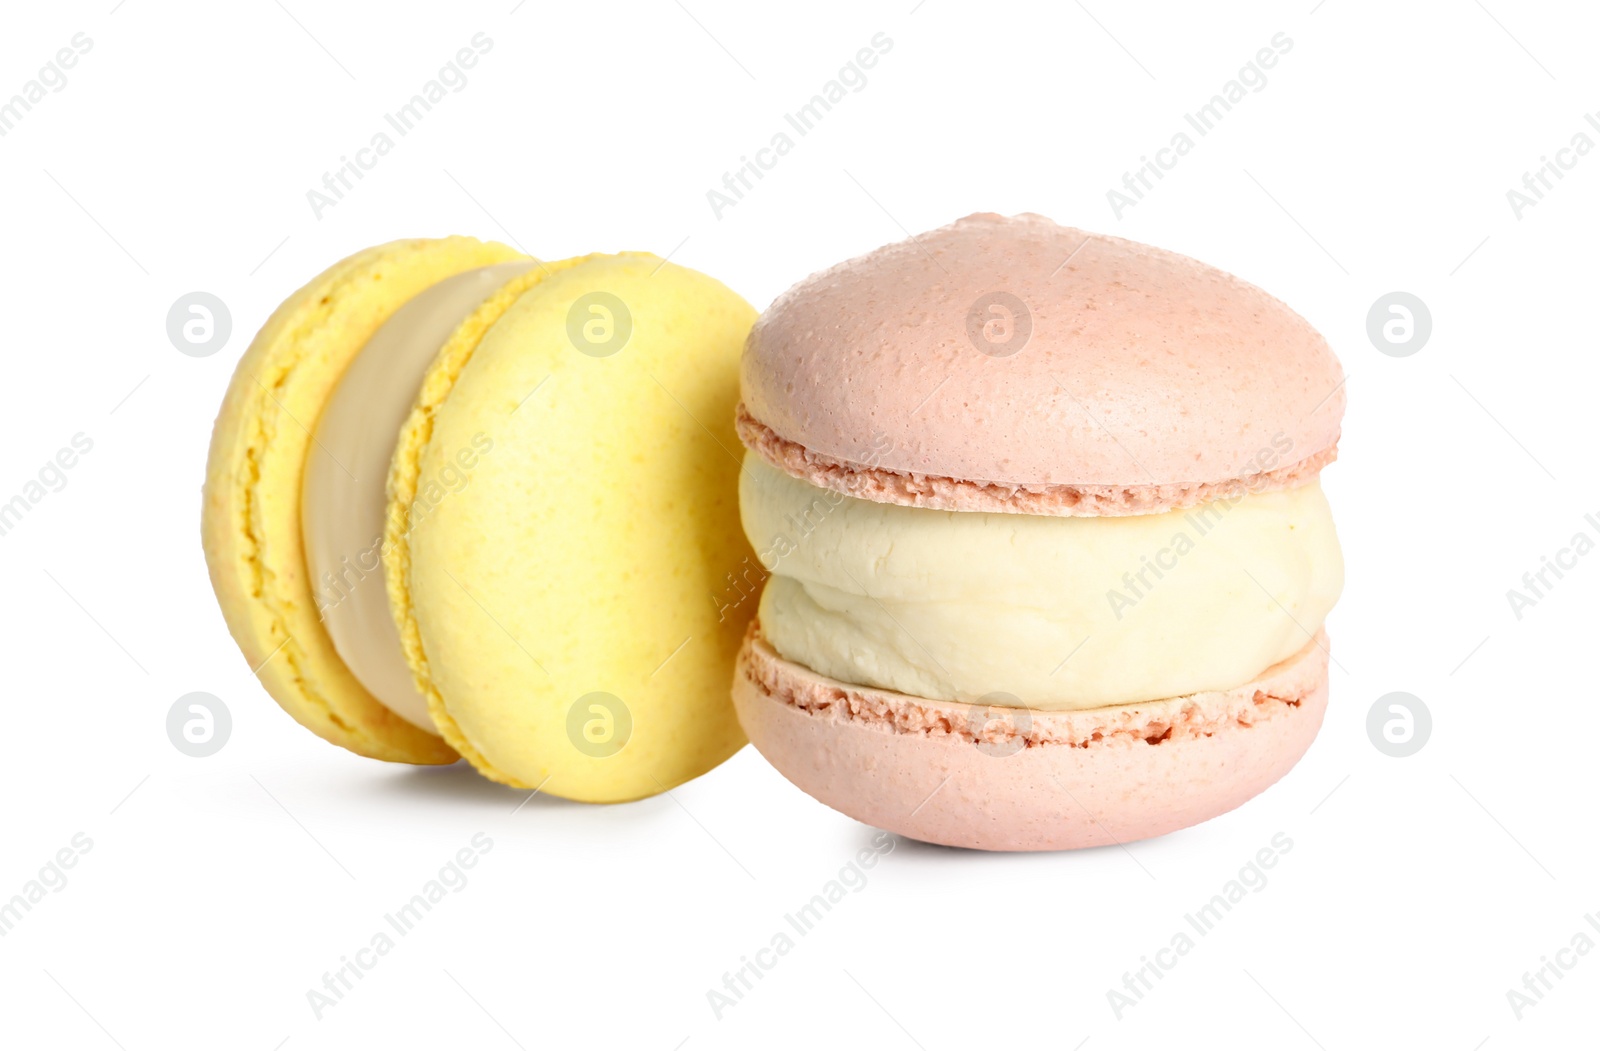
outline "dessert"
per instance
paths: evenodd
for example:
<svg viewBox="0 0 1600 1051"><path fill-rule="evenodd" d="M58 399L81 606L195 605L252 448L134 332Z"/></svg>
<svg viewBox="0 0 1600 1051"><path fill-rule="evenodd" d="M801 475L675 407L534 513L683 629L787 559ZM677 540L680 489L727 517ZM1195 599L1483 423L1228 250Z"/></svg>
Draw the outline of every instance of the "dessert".
<svg viewBox="0 0 1600 1051"><path fill-rule="evenodd" d="M540 262L504 246L458 237L397 242L358 253L322 274L280 306L240 361L212 435L202 532L213 584L231 631L267 691L304 726L355 753L400 763L443 764L464 756L488 778L569 798L606 803L657 794L714 767L744 744L725 685L749 611L719 612L706 597L747 551L737 517L733 427L737 356L755 311L716 280L641 252Z"/></svg>
<svg viewBox="0 0 1600 1051"><path fill-rule="evenodd" d="M1008 851L1083 847L1159 835L1233 809L1282 776L1311 744L1326 708L1328 651L1323 622L1342 588L1342 560L1318 472L1334 458L1344 403L1341 369L1326 343L1299 315L1251 284L1177 254L1059 226L1042 217L978 215L818 273L782 295L754 325L743 357L738 432L748 451L740 482L744 528L768 577L734 677L734 702L749 739L792 782L835 809L894 832L931 842Z"/></svg>

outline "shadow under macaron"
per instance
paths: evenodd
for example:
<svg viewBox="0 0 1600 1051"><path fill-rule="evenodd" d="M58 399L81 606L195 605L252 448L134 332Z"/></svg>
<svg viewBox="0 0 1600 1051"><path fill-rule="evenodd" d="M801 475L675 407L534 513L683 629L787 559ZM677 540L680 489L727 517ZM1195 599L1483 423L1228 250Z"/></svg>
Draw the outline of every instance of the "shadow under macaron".
<svg viewBox="0 0 1600 1051"><path fill-rule="evenodd" d="M514 788L486 779L464 759L453 764L442 766L416 766L385 772L390 775L373 780L374 794L390 800L411 798L420 801L441 802L509 812L516 809L581 807L579 803L542 792L529 796L529 790Z"/></svg>

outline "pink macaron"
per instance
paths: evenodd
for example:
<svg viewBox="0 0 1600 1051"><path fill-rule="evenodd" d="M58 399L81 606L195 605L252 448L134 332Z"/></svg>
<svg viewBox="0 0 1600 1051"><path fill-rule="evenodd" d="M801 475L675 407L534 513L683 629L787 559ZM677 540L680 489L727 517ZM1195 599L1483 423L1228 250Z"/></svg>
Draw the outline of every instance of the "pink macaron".
<svg viewBox="0 0 1600 1051"><path fill-rule="evenodd" d="M1057 850L1125 842L1184 828L1235 808L1282 777L1311 746L1328 703L1328 642L1322 624L1342 588L1342 561L1318 473L1334 459L1345 401L1340 366L1323 338L1285 304L1234 276L1172 252L1060 226L1041 216L977 215L816 273L781 296L755 325L743 354L738 432L747 448L740 507L765 585L734 676L733 701L749 740L794 785L845 815L920 841L991 850Z"/></svg>

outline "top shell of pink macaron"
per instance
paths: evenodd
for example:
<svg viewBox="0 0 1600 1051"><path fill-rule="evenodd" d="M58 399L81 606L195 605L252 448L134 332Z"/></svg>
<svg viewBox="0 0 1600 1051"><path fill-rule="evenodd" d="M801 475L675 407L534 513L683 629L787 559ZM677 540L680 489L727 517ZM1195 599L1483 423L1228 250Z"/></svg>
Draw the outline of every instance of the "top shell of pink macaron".
<svg viewBox="0 0 1600 1051"><path fill-rule="evenodd" d="M805 279L778 298L755 324L742 359L740 433L746 444L789 473L866 498L939 507L1065 514L1144 513L1192 503L1243 487L1279 488L1305 481L1333 457L1345 402L1341 368L1326 342L1302 317L1257 287L1194 259L1134 242L1057 225L1043 216L981 214L855 258Z"/></svg>

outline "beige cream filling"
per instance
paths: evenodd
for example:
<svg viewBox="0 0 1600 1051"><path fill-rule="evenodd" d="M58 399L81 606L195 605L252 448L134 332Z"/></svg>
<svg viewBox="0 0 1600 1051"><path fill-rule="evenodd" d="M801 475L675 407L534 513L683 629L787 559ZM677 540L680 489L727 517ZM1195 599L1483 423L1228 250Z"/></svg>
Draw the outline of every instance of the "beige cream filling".
<svg viewBox="0 0 1600 1051"><path fill-rule="evenodd" d="M459 274L436 284L400 307L373 335L343 375L318 420L302 483L301 525L308 572L320 615L338 654L361 684L387 708L419 729L438 734L423 697L414 684L388 602L382 565L387 476L400 429L411 409L426 372L444 343L486 298L512 278L536 265L532 260L495 265Z"/></svg>

